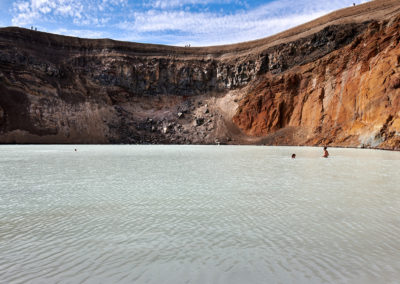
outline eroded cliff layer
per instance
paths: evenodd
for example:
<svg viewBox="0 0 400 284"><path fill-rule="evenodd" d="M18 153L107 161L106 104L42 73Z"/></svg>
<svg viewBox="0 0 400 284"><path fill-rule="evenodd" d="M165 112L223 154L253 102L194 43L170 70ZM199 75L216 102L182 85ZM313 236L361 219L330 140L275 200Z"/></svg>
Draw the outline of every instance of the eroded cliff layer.
<svg viewBox="0 0 400 284"><path fill-rule="evenodd" d="M400 15L388 21L371 23L364 33L356 37L352 43L314 62L293 68L289 72L275 76L269 74L263 77L243 99L233 120L244 131L249 135L264 137L264 143L273 144L326 145L372 147L392 149L400 149Z"/></svg>
<svg viewBox="0 0 400 284"><path fill-rule="evenodd" d="M400 5L398 1L386 0L379 3L373 2L340 11L272 37L247 43L217 47L187 48L119 42L107 39L93 40L66 37L16 28L0 28L0 143L191 143L208 144L215 143L293 145L332 145L400 149L399 93L400 79L400 47L399 43Z"/></svg>

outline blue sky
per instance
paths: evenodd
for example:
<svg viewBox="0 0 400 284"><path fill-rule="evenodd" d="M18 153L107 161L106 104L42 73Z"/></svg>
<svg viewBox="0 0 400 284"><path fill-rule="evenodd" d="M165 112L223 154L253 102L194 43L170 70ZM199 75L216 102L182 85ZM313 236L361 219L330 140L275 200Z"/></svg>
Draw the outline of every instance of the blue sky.
<svg viewBox="0 0 400 284"><path fill-rule="evenodd" d="M54 33L89 38L110 38L119 40L176 45L204 46L234 43L262 38L298 25L338 9L351 6L354 1L357 5L368 0L332 0L328 1L314 0L169 0L80 0L0 0L0 26L17 26L29 28L34 25L39 30Z"/></svg>

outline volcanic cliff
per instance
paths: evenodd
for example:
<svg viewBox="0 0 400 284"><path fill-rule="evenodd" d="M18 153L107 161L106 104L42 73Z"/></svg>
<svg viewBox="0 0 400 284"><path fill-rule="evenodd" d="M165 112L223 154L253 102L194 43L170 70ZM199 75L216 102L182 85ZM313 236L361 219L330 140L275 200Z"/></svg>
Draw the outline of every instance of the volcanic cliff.
<svg viewBox="0 0 400 284"><path fill-rule="evenodd" d="M274 36L255 41L225 46L190 48L122 42L106 39L93 40L68 37L11 27L0 29L0 143L148 143L203 144L226 143L235 144L300 145L322 145L400 149L400 0L383 0L347 8Z"/></svg>

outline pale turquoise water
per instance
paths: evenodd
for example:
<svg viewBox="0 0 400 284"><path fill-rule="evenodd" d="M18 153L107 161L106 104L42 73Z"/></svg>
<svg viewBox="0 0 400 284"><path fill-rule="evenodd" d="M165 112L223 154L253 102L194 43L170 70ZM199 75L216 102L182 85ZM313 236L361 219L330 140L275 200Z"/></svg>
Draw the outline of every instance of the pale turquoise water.
<svg viewBox="0 0 400 284"><path fill-rule="evenodd" d="M365 150L329 149L332 158L322 159L322 148L252 147L214 146L77 146L78 152L73 152L74 146L0 146L0 283L399 283L400 272L400 153ZM289 157L294 151L298 156L294 161Z"/></svg>

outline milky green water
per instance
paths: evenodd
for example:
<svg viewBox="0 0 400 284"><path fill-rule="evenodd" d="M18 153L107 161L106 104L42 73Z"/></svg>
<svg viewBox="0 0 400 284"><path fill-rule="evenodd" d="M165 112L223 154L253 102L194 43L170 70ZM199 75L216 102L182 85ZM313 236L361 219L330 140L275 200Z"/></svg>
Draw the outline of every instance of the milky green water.
<svg viewBox="0 0 400 284"><path fill-rule="evenodd" d="M207 146L76 146L54 146L0 146L0 283L399 283L400 272L400 153L367 150L329 149L331 157L327 159L321 158L322 148ZM292 153L298 154L294 161L290 157Z"/></svg>

